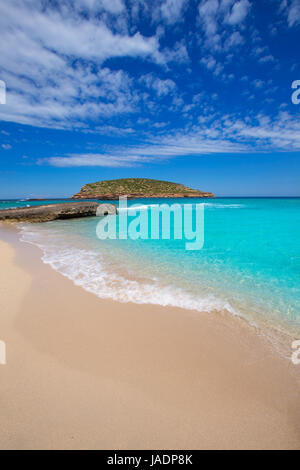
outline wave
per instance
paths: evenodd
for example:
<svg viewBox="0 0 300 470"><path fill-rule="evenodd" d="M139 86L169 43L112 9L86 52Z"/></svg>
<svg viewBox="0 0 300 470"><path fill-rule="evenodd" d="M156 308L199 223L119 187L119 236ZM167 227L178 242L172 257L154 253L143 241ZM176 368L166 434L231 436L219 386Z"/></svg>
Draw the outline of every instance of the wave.
<svg viewBox="0 0 300 470"><path fill-rule="evenodd" d="M240 209L246 207L245 205L241 204L228 204L208 203L200 203L203 204L205 208L214 209ZM143 210L148 210L149 208L156 207L159 205L157 204L147 204L143 205L138 205L135 207L129 206L126 208L118 208L118 212L128 212L138 210L136 211ZM183 205L189 206L193 206L197 203L186 202L188 203L183 203L180 205L185 206Z"/></svg>
<svg viewBox="0 0 300 470"><path fill-rule="evenodd" d="M238 209L246 207L245 205L241 204L221 204L215 203L217 204L211 203L204 203L205 208L206 207L219 209L220 208L227 209L225 208L232 209Z"/></svg>
<svg viewBox="0 0 300 470"><path fill-rule="evenodd" d="M110 299L124 303L131 302L138 304L151 304L176 307L202 312L227 311L234 315L239 315L229 303L212 295L208 295L201 297L192 294L172 285L162 286L157 279L146 279L133 280L114 272L110 272L109 268L104 261L101 253L68 245L55 242L55 233L48 240L37 230L33 231L31 227L21 226L21 241L29 243L39 247L43 253L42 258L43 262L73 281L75 285L79 286L103 299Z"/></svg>
<svg viewBox="0 0 300 470"><path fill-rule="evenodd" d="M118 208L118 212L128 212L138 210L148 210L148 208L155 207L157 207L157 204L146 204L144 205L137 205L136 207L130 206L129 206L125 208Z"/></svg>

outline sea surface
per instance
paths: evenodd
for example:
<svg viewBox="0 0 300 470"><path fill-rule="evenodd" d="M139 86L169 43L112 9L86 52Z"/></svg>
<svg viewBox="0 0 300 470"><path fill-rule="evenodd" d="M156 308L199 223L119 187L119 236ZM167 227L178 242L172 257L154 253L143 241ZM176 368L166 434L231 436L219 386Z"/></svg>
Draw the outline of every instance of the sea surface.
<svg viewBox="0 0 300 470"><path fill-rule="evenodd" d="M195 204L204 204L204 247L198 251L186 251L186 240L169 239L99 240L95 234L100 218L94 218L48 222L43 224L20 224L21 240L41 247L43 261L87 290L103 298L140 304L149 303L167 306L176 306L200 312L227 312L244 318L255 325L273 328L286 332L298 338L300 334L300 198L218 198L206 200L169 200L147 199L128 202L128 225L135 218L135 212L131 206L136 204L144 211L149 211L155 204L191 204L192 218L196 217ZM37 201L0 201L0 209L41 204ZM66 202L58 200L46 202Z"/></svg>

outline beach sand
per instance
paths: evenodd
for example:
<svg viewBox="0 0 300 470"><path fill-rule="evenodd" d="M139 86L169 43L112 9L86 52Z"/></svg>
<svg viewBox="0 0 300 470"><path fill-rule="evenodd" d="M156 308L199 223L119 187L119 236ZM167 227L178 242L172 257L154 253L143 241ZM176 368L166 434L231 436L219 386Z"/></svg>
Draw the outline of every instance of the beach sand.
<svg viewBox="0 0 300 470"><path fill-rule="evenodd" d="M7 365L0 365L0 449L273 449L300 449L300 367L281 357L268 342L246 323L217 314L207 314L149 305L124 304L98 299L42 263L40 249L18 241L15 230L1 229L0 256L0 339L7 343Z"/></svg>

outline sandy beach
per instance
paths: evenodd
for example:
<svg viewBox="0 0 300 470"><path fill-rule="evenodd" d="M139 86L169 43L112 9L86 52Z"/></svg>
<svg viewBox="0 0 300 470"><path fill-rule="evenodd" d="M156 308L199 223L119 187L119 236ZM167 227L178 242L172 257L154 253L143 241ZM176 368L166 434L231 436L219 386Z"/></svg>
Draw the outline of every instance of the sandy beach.
<svg viewBox="0 0 300 470"><path fill-rule="evenodd" d="M149 305L124 304L102 300L78 287L43 263L39 249L20 242L14 230L1 228L0 239L0 340L5 341L7 349L7 365L0 365L0 449L300 449L300 394L299 369L286 359L282 358L266 340L244 322L222 316Z"/></svg>

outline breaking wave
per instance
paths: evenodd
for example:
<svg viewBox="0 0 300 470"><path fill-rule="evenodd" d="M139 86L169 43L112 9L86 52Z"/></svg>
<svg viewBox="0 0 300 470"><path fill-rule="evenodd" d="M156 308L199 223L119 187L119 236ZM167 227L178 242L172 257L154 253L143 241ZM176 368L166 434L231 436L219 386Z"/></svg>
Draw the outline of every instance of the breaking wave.
<svg viewBox="0 0 300 470"><path fill-rule="evenodd" d="M43 231L24 225L21 229L21 241L29 243L39 247L43 253L42 258L43 262L74 282L75 285L79 286L103 299L110 299L121 302L132 302L138 304L156 304L156 305L177 307L201 312L226 311L234 315L238 314L229 303L212 295L197 296L173 285L162 286L157 279L131 279L110 269L99 251L89 250L70 245L70 240L65 240L64 244L57 240L54 233L50 236Z"/></svg>

